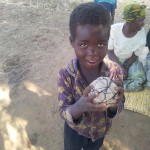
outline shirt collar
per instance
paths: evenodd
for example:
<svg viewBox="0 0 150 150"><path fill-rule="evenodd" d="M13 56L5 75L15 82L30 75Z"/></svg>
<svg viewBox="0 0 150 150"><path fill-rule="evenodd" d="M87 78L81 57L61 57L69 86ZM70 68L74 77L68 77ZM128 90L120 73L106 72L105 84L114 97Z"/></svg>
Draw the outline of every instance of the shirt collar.
<svg viewBox="0 0 150 150"><path fill-rule="evenodd" d="M79 68L78 65L78 59L76 58L72 59L71 61L67 66L67 70L71 76L73 76L75 79L75 81L79 81L80 83L81 84L86 85L87 87L87 85L86 81L81 73ZM107 59L104 59L102 62L102 68L101 66L100 76L109 76L109 70L107 62Z"/></svg>

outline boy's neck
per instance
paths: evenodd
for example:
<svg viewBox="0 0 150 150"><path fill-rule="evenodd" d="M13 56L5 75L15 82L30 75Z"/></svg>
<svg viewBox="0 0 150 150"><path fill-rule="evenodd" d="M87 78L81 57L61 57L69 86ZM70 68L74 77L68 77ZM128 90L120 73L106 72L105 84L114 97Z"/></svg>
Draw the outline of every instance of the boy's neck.
<svg viewBox="0 0 150 150"><path fill-rule="evenodd" d="M81 67L83 66L79 64L79 68L81 73L84 77L88 84L89 84L99 77L100 75L102 64L102 62L101 62L98 68L93 68L95 69L88 70L83 67Z"/></svg>

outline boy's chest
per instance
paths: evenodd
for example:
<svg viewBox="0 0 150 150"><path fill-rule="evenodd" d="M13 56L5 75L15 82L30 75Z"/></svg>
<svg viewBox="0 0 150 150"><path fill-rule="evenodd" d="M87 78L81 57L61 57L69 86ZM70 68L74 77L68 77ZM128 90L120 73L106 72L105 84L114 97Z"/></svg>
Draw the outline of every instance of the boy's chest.
<svg viewBox="0 0 150 150"><path fill-rule="evenodd" d="M75 102L78 101L83 94L84 89L88 86L96 79L101 76L99 75L95 75L97 76L91 76L87 78L82 78L79 80L75 80L74 83L72 87L72 94ZM106 77L106 74L105 75Z"/></svg>
<svg viewBox="0 0 150 150"><path fill-rule="evenodd" d="M85 78L86 81L88 85L90 84L100 76L100 74L99 73L95 74L97 73L93 74L89 75L91 74L88 75L88 73Z"/></svg>

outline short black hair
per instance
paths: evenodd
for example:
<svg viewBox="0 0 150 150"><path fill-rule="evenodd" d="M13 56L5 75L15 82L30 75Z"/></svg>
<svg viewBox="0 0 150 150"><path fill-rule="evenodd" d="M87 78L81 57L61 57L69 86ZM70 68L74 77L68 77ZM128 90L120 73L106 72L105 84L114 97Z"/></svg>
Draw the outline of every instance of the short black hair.
<svg viewBox="0 0 150 150"><path fill-rule="evenodd" d="M102 24L102 25L110 27L111 23L111 18L108 10L101 5L102 4L91 2L87 2L89 3L85 3L81 4L75 8L72 12L70 16L69 26L71 38L74 40L75 40L77 27L79 25L84 25L88 24L93 25L98 25Z"/></svg>

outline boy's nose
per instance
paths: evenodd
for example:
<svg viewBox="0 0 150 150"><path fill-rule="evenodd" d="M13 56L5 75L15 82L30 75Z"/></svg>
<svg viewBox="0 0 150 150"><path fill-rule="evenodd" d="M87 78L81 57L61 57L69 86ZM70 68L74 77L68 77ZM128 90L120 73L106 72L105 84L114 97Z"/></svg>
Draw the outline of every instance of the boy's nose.
<svg viewBox="0 0 150 150"><path fill-rule="evenodd" d="M96 54L96 48L92 47L89 47L88 52L90 54Z"/></svg>

